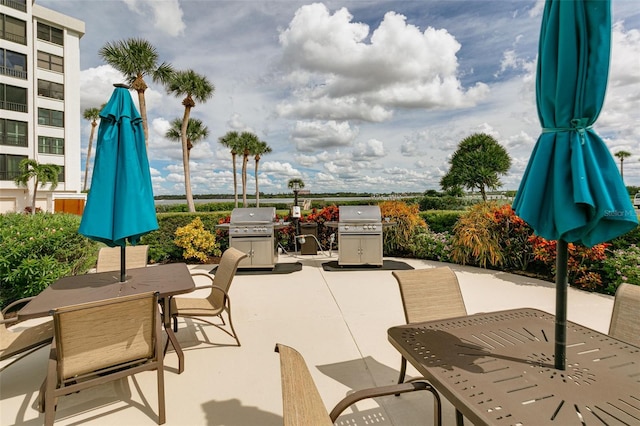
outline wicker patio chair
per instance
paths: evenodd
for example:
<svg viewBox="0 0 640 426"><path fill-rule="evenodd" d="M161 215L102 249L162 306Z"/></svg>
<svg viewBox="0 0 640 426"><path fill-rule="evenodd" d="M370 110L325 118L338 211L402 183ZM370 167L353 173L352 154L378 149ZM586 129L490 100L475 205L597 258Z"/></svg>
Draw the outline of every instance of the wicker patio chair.
<svg viewBox="0 0 640 426"><path fill-rule="evenodd" d="M608 334L613 337L640 347L640 286L629 284L621 284L616 291L613 310Z"/></svg>
<svg viewBox="0 0 640 426"><path fill-rule="evenodd" d="M56 400L60 397L148 370L157 370L158 416L158 424L165 424L165 404L163 358L160 312L157 293L144 293L71 306L53 310L54 334L46 378L40 390L39 401L39 410L45 413L45 426L53 425L55 417Z"/></svg>
<svg viewBox="0 0 640 426"><path fill-rule="evenodd" d="M197 319L214 326L225 332L236 340L238 347L240 343L232 323L231 308L231 301L228 294L230 286L236 273L239 262L248 255L234 248L228 248L223 254L213 278L209 274L203 273L195 273L191 276L202 276L211 280L211 285L199 286L195 289L211 289L210 294L205 298L181 297L174 297L171 301L171 314L173 317L173 323L174 331L177 332L177 317L185 317ZM222 325L203 319L203 317L219 317L222 322ZM222 327L226 324L222 315L225 311L228 319L230 331Z"/></svg>
<svg viewBox="0 0 640 426"><path fill-rule="evenodd" d="M121 267L121 247L104 247L99 250L96 268L96 272L100 272L119 271ZM125 252L126 262L125 269L139 268L147 266L149 245L137 245L135 246L126 246Z"/></svg>
<svg viewBox="0 0 640 426"><path fill-rule="evenodd" d="M46 345L52 342L53 334L53 324L51 320L45 322L19 331L9 329L8 327L18 322L18 318L5 318L6 313L18 306L28 303L34 297L30 297L17 300L5 307L0 313L0 362L18 355L20 355L0 369L1 371L25 356Z"/></svg>
<svg viewBox="0 0 640 426"><path fill-rule="evenodd" d="M434 424L441 425L441 406L439 396L427 381L415 381L408 383L370 388L355 391L344 398L328 413L302 355L291 347L281 344L276 344L275 351L280 353L280 357L284 426L305 426L312 425L316 426L325 425L329 426L334 424L342 412L353 404L364 399L423 390L432 392L434 396Z"/></svg>

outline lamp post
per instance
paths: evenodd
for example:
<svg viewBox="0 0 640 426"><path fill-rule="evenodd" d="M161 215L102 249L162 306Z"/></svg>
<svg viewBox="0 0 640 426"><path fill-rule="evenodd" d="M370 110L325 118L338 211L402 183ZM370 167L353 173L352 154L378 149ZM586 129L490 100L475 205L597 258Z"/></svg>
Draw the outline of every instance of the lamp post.
<svg viewBox="0 0 640 426"><path fill-rule="evenodd" d="M300 211L298 207L298 194L300 189L304 188L304 183L301 179L297 178L293 178L288 181L288 187L292 189L294 194L294 204L292 213L295 223L295 227L296 235L300 235L299 223Z"/></svg>

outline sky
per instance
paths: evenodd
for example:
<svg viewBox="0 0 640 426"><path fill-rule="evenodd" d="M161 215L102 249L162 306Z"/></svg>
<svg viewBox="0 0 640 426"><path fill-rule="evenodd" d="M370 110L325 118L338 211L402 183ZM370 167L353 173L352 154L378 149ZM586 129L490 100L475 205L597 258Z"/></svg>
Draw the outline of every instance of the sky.
<svg viewBox="0 0 640 426"><path fill-rule="evenodd" d="M288 193L287 180L300 177L311 192L340 192L401 193L440 189L439 183L460 140L480 131L493 136L509 153L513 165L502 179L502 190L517 190L540 130L535 103L535 74L540 23L544 2L533 0L420 0L387 1L355 0L312 2L292 0L93 0L89 8L85 0L37 0L38 4L84 21L87 29L81 40L81 111L104 104L111 95L114 83L123 82L123 77L100 58L98 51L107 43L134 37L146 39L157 49L160 61L205 76L216 87L213 97L204 103L197 103L191 114L209 128L209 137L192 148L190 165L193 194L233 194L232 156L217 140L229 131L252 131L273 149L259 161L259 191L269 194ZM624 183L640 187L640 9L636 0L613 0L612 54L605 105L594 127L612 153L625 150L634 155L624 160ZM155 195L185 194L181 144L164 138L172 120L183 117L182 99L166 93L163 87L147 79L146 101L149 125L149 156ZM91 125L82 118L83 171ZM255 193L254 159L248 164L248 194Z"/></svg>

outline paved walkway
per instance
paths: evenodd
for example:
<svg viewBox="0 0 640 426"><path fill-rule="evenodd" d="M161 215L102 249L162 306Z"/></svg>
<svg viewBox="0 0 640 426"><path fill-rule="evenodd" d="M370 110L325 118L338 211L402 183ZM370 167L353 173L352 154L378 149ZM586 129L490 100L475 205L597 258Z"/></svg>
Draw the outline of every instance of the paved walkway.
<svg viewBox="0 0 640 426"><path fill-rule="evenodd" d="M232 339L210 326L203 326L192 320L180 320L177 335L185 351L186 366L184 374L176 375L177 359L172 351L166 356L167 425L266 426L282 424L279 360L274 348L276 341L294 347L304 356L328 410L353 389L395 383L401 358L387 340L386 329L404 321L397 283L388 270L324 272L322 263L337 259L337 252L332 257L280 255L279 262L301 262L302 270L288 274L237 275L231 289L233 320L243 346L222 346L232 343ZM120 384L109 384L59 399L56 425L88 424L103 425L155 425L157 410L154 373L148 372ZM552 283L505 273L447 264L457 273L468 313L523 307L533 307L555 313L555 289ZM0 378L0 425L40 425L43 419L34 408L38 390L44 376L48 351L43 349L2 371ZM359 403L354 411L346 411L337 424L351 426L368 424L407 426L431 423L431 394L424 393L382 398ZM569 288L568 319L607 333L614 298ZM418 269L444 265L437 262L395 258ZM444 424L455 424L453 407L444 402ZM211 266L201 265L193 268L207 272ZM417 374L410 366L407 374Z"/></svg>

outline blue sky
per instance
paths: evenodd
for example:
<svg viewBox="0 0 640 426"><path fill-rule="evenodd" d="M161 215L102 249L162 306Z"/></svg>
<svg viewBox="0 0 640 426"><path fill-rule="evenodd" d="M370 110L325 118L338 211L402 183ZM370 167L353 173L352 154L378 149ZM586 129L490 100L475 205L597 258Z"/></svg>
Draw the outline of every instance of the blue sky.
<svg viewBox="0 0 640 426"><path fill-rule="evenodd" d="M503 179L503 189L517 189L540 129L535 106L535 66L538 36L543 2L523 0L482 1L478 0L328 1L317 3L289 0L194 1L190 0L112 0L91 2L90 8L81 0L38 0L38 4L85 21L87 34L81 39L81 109L102 105L122 77L99 58L98 51L105 43L132 37L145 38L158 49L161 60L206 76L216 86L215 94L208 102L196 105L191 116L201 119L211 132L209 138L193 148L190 161L193 193L234 193L230 154L217 141L229 130L252 131L274 149L260 161L259 186L264 193L289 192L285 185L290 178L302 178L311 192L396 192L438 189L440 178L448 169L448 159L463 138L477 131L492 134L509 151L513 166ZM640 10L635 0L613 0L613 44L609 86L605 105L596 126L612 153L623 150L633 153L624 163L625 183L640 186ZM183 116L182 100L166 94L163 88L148 81L147 99L150 133L149 150L155 194L184 194L180 144L163 138L171 120ZM83 156L86 152L90 125L83 120ZM248 193L254 192L253 161L249 162Z"/></svg>

